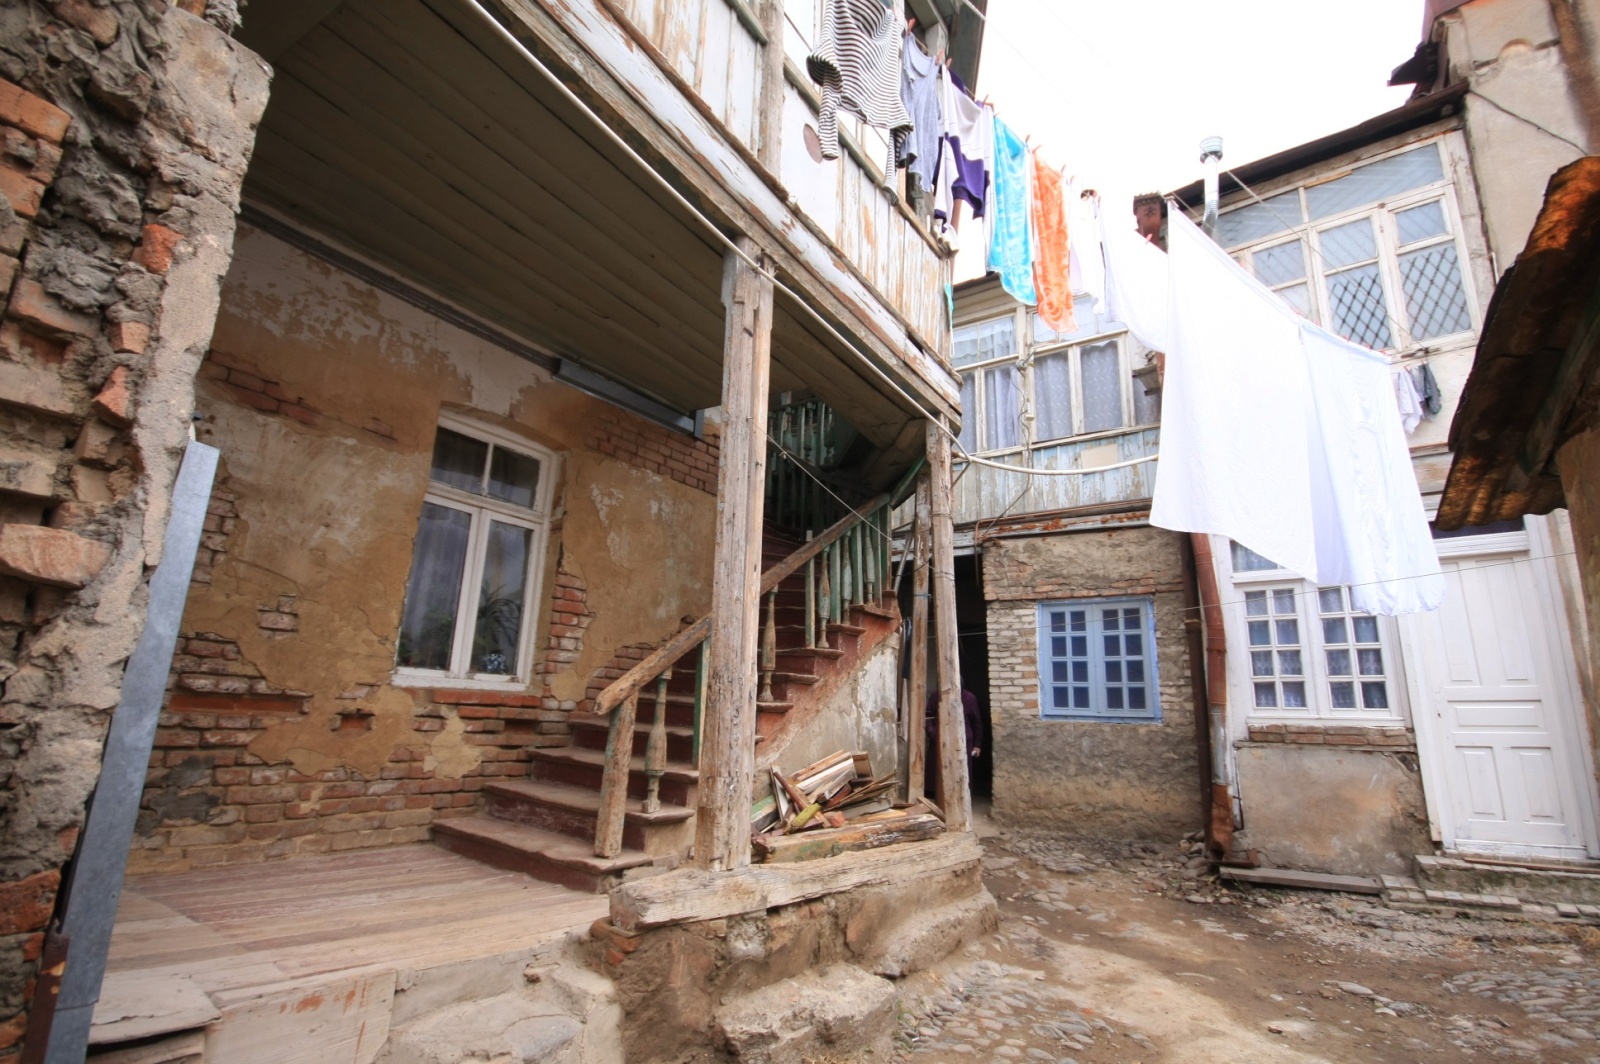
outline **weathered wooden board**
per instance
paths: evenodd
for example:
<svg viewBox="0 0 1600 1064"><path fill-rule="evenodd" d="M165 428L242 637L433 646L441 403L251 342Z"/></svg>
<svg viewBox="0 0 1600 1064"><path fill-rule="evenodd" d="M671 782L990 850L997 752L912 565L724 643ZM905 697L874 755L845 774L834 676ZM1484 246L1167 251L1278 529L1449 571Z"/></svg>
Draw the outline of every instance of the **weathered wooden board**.
<svg viewBox="0 0 1600 1064"><path fill-rule="evenodd" d="M624 885L611 896L611 917L616 926L632 930L683 922L710 920L787 905L859 887L906 882L966 867L982 860L982 847L971 833L950 833L934 839L841 855L833 859L788 865L754 866L737 871L711 872L686 868Z"/></svg>
<svg viewBox="0 0 1600 1064"><path fill-rule="evenodd" d="M763 864L786 863L832 858L848 852L862 851L933 838L945 830L943 823L931 813L860 822L845 827L794 835L761 835L754 837L753 846L757 859Z"/></svg>
<svg viewBox="0 0 1600 1064"><path fill-rule="evenodd" d="M389 970L337 978L315 986L298 985L218 994L222 1017L206 1030L206 1059L231 1064L371 1064L387 1041L397 972Z"/></svg>

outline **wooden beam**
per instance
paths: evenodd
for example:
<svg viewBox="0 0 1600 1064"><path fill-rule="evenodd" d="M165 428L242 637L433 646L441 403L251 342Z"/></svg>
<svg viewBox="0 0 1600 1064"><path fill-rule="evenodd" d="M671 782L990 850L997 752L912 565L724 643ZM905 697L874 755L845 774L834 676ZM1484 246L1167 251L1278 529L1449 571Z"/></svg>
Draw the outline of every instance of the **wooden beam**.
<svg viewBox="0 0 1600 1064"><path fill-rule="evenodd" d="M763 864L786 863L832 858L845 853L881 848L906 842L930 839L944 832L944 823L931 813L921 813L886 819L848 824L844 827L805 832L797 835L764 834L756 836L754 846Z"/></svg>
<svg viewBox="0 0 1600 1064"><path fill-rule="evenodd" d="M914 802L923 797L926 766L925 718L927 697L928 636L931 539L931 485L929 469L925 466L917 475L912 536L913 550L913 594L906 736L908 755L907 801Z"/></svg>
<svg viewBox="0 0 1600 1064"><path fill-rule="evenodd" d="M708 660L708 688L702 734L695 851L696 866L709 870L739 869L750 862L750 827L758 681L757 656L762 558L761 551L773 297L773 283L740 255L728 253L724 285L727 314L724 348L723 421L719 468L718 521L715 548ZM760 262L758 245L747 237L739 237L736 246Z"/></svg>
<svg viewBox="0 0 1600 1064"><path fill-rule="evenodd" d="M783 0L760 0L760 17L764 38L761 44L763 57L759 105L757 158L760 164L776 175L781 171L781 135L784 101L784 45L786 30Z"/></svg>
<svg viewBox="0 0 1600 1064"><path fill-rule="evenodd" d="M940 796L948 827L953 831L967 831L970 825L971 805L959 659L955 596L951 464L951 442L939 424L929 421L927 427L927 445L931 498L931 564L935 616L936 656L938 685Z"/></svg>
<svg viewBox="0 0 1600 1064"><path fill-rule="evenodd" d="M611 921L627 931L678 923L711 920L793 904L860 887L910 883L974 865L982 860L982 848L973 834L948 832L938 838L842 855L822 861L757 866L733 871L710 872L696 868L687 868L625 884L611 895Z"/></svg>

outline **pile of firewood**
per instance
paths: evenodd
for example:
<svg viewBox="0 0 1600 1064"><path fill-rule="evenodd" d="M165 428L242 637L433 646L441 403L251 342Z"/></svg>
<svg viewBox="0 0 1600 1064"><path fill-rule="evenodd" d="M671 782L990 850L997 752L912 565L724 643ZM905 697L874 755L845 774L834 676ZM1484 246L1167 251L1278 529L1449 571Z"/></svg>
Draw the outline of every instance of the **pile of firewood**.
<svg viewBox="0 0 1600 1064"><path fill-rule="evenodd" d="M929 837L943 830L943 813L926 799L910 804L892 802L892 794L899 782L894 772L874 777L869 756L863 752L840 751L788 775L772 766L773 795L759 802L752 809L753 844L758 861L801 860ZM804 844L777 840L803 834L809 836Z"/></svg>

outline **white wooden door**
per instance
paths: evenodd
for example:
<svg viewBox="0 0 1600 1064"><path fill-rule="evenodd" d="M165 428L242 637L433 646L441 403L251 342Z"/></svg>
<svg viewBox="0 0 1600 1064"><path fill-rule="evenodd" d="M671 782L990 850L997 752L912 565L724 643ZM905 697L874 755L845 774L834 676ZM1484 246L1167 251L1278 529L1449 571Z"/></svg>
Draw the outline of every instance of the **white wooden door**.
<svg viewBox="0 0 1600 1064"><path fill-rule="evenodd" d="M1440 610L1408 619L1414 714L1432 812L1447 849L1513 855L1586 858L1593 850L1593 780L1587 771L1586 734L1571 655L1544 561L1530 556L1525 532L1507 535L1441 542L1441 561L1447 581L1446 600Z"/></svg>

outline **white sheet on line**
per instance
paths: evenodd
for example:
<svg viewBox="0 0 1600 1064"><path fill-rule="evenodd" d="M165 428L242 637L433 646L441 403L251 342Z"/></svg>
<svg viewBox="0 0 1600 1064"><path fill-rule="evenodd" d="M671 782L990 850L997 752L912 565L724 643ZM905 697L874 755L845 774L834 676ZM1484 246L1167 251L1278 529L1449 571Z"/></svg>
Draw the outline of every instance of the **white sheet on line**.
<svg viewBox="0 0 1600 1064"><path fill-rule="evenodd" d="M1319 585L1350 584L1355 608L1386 615L1434 609L1442 599L1444 586L1417 488L1386 360L1297 316L1176 210L1169 216L1168 256L1120 228L1105 235L1112 311L1147 345L1166 352L1161 453L1150 521L1168 529L1224 535Z"/></svg>

